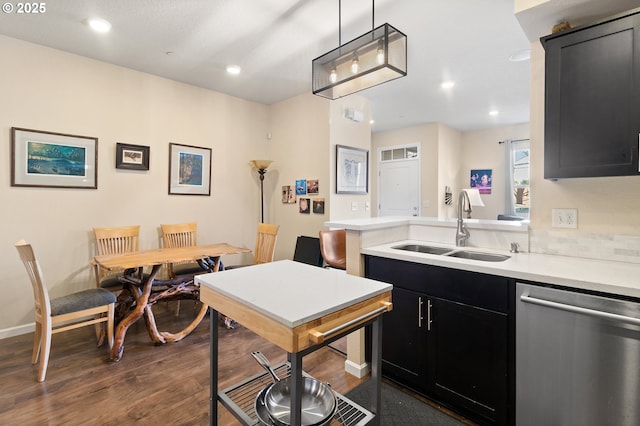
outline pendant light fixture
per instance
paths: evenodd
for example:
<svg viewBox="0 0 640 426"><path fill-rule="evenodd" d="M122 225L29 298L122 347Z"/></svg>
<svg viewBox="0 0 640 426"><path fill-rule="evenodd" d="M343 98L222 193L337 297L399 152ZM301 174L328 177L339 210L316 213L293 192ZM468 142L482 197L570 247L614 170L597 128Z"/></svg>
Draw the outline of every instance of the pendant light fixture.
<svg viewBox="0 0 640 426"><path fill-rule="evenodd" d="M375 28L374 16L375 0L372 1L372 30L343 45L341 43L341 0L339 0L339 47L317 58L312 61L312 84L313 94L332 99L336 99L380 84L407 75L407 36L387 23Z"/></svg>

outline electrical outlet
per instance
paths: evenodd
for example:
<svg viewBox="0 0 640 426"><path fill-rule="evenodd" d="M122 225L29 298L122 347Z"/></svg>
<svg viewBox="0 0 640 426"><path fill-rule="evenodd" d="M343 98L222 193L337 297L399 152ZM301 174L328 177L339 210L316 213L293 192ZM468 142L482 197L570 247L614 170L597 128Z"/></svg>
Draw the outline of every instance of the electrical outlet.
<svg viewBox="0 0 640 426"><path fill-rule="evenodd" d="M552 227L561 228L577 228L578 218L578 213L577 209L552 209Z"/></svg>

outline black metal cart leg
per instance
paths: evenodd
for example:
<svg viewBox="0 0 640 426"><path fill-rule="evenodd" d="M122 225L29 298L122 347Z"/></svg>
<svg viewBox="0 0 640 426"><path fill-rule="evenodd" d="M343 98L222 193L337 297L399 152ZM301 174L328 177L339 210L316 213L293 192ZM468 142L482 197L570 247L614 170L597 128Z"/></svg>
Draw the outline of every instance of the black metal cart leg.
<svg viewBox="0 0 640 426"><path fill-rule="evenodd" d="M217 410L218 388L218 329L217 325L218 311L211 308L209 308L210 324L210 422L210 426L217 425L217 419L218 415Z"/></svg>

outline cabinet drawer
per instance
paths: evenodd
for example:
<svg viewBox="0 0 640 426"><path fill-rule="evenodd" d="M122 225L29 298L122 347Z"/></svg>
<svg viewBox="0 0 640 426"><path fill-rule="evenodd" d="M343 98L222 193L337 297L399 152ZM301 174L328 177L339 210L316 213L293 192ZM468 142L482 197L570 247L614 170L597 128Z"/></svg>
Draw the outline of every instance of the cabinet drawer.
<svg viewBox="0 0 640 426"><path fill-rule="evenodd" d="M473 272L373 256L365 256L365 276L374 279L392 284L397 287L418 292L445 299L499 312L507 313L508 307L508 298L509 278Z"/></svg>

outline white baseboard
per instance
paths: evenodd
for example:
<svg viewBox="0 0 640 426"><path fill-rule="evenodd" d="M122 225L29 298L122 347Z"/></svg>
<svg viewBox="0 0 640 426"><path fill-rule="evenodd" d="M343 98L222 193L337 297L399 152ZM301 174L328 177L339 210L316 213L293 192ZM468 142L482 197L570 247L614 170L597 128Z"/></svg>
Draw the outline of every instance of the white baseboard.
<svg viewBox="0 0 640 426"><path fill-rule="evenodd" d="M0 330L0 340L7 338L16 336L29 333L34 332L35 328L35 323L27 324Z"/></svg>
<svg viewBox="0 0 640 426"><path fill-rule="evenodd" d="M358 378L362 378L369 374L370 370L369 363L357 364L349 360L345 360L345 371L350 374Z"/></svg>

